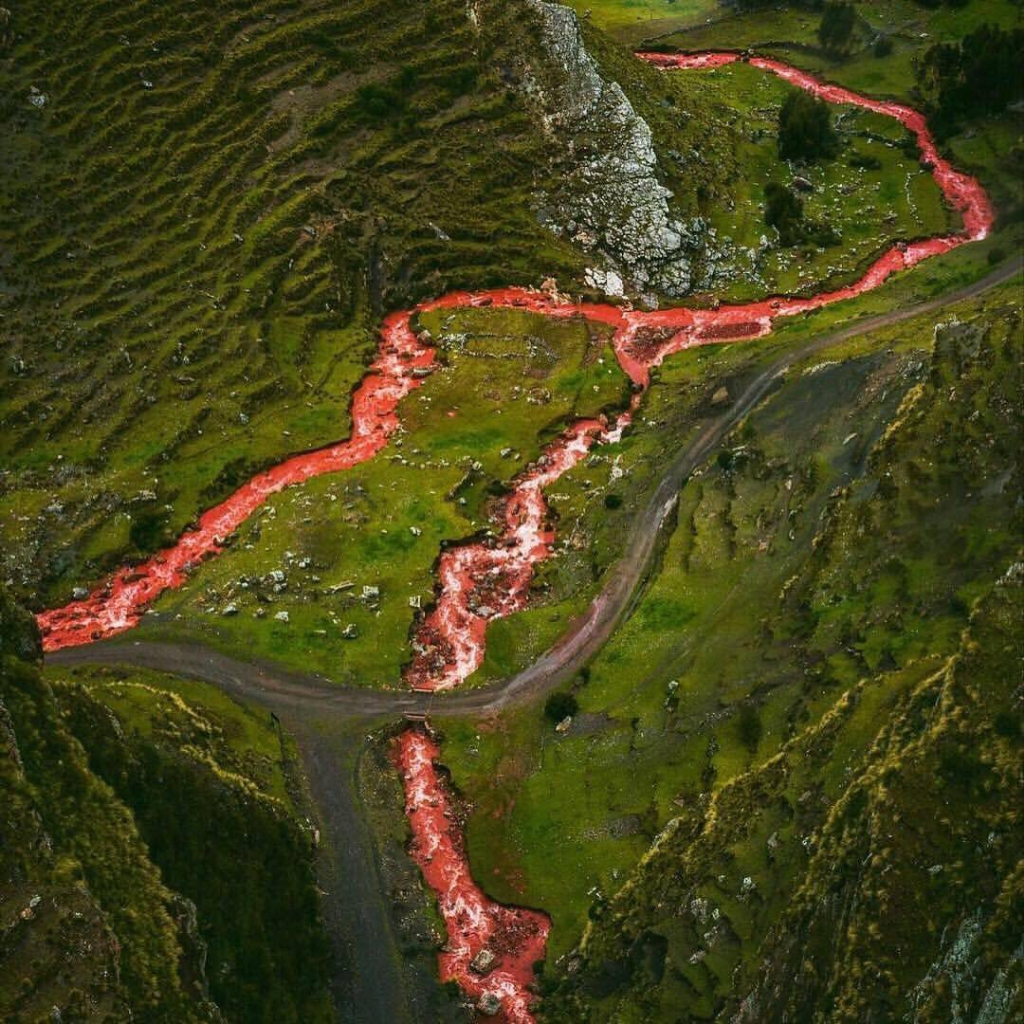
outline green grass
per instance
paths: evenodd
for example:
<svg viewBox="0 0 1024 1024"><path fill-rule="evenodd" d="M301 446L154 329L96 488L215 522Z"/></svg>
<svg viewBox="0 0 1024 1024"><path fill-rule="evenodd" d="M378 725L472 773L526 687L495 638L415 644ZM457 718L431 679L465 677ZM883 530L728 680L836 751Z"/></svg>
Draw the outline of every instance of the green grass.
<svg viewBox="0 0 1024 1024"><path fill-rule="evenodd" d="M73 671L49 670L48 677L53 684L79 685L92 699L113 711L124 727L148 742L158 741L189 750L195 759L215 772L226 783L264 794L294 813L299 809L289 767L297 758L294 741L282 733L266 712L236 702L211 685L146 670L78 669Z"/></svg>
<svg viewBox="0 0 1024 1024"><path fill-rule="evenodd" d="M6 575L27 599L51 603L135 553L127 538L131 519L141 508L167 509L167 535L177 534L196 515L262 466L348 434L348 397L374 348L381 312L457 287L540 282L549 272L568 276L581 270L581 259L537 224L530 209L530 190L548 174L548 148L524 99L502 80L499 68L532 47L532 21L490 4L479 35L455 0L429 6L366 0L340 7L324 0L228 2L210 11L182 2L119 5L53 3L35 16L14 15L11 55L0 67L5 174L0 189L0 315L12 347L2 366L0 523ZM360 90L371 82L394 93L391 113L379 120L365 110ZM30 84L44 91L47 106L37 111L26 100Z"/></svg>
<svg viewBox="0 0 1024 1024"><path fill-rule="evenodd" d="M729 13L707 24L658 37L656 45L684 50L749 49L787 61L829 80L871 96L896 99L920 108L922 100L916 91L914 64L933 43L958 39L985 23L1008 29L1020 25L1020 6L1010 0L968 3L961 7L943 5L931 10L910 0L887 0L856 5L862 19L849 52L836 57L820 50L816 37L818 14L787 5L782 11ZM1009 112L975 122L944 144L957 166L977 175L989 191L1000 217L997 230L999 244L1009 251L1021 245L1020 210L1024 202L1018 145L1024 121L1020 112ZM891 54L875 57L870 45L876 34L886 35L894 45Z"/></svg>
<svg viewBox="0 0 1024 1024"><path fill-rule="evenodd" d="M792 87L770 74L742 64L711 71L685 71L665 73L665 85L680 112L691 109L698 97L718 130L710 133L707 146L681 155L683 165L702 176L700 212L718 236L711 248L724 250L715 265L711 292L722 301L748 301L770 294L818 291L826 280L831 286L854 279L895 239L914 239L950 231L951 217L931 176L900 148L910 136L892 119L853 108L835 108L841 148L837 159L795 169L777 156L778 111ZM810 183L812 190L802 197L807 220L834 229L840 241L823 249L808 245L788 249L772 244L777 233L764 222L765 188L770 181L789 185L798 174ZM847 165L853 155L879 160L879 170L860 170Z"/></svg>
<svg viewBox="0 0 1024 1024"><path fill-rule="evenodd" d="M721 9L718 0L593 0L571 0L570 4L581 17L587 18L600 28L627 45L636 45L645 39L701 23L718 15Z"/></svg>
<svg viewBox="0 0 1024 1024"><path fill-rule="evenodd" d="M194 902L196 937L207 944L209 993L227 1019L272 1023L334 1020L329 984L330 961L313 869L317 836L298 770L295 744L264 711L241 705L210 686L150 671L78 667L46 671L66 723L88 752L89 768L124 801L165 886Z"/></svg>
<svg viewBox="0 0 1024 1024"><path fill-rule="evenodd" d="M666 820L699 813L707 794L771 755L788 736L821 717L843 690L867 674L901 670L956 649L967 606L954 595L991 579L1014 549L1004 494L979 497L980 485L1009 439L1005 431L990 454L973 447L965 456L956 440L974 406L991 418L967 431L977 437L999 421L984 397L1012 358L1014 284L992 298L951 310L948 316L977 317L990 328L987 344L998 356L961 386L969 393L951 421L938 411L880 443L910 386L926 379L934 317L862 337L790 372L781 391L765 402L728 441L737 458L728 474L713 466L689 482L681 494L677 526L637 608L574 686L581 708L578 729L560 738L535 706L493 723L446 723L443 759L475 810L466 830L475 873L498 898L542 906L554 917L551 948L555 958L573 947L595 906L594 887L606 895L616 892ZM884 464L902 481L883 536L868 547L857 527ZM677 356L664 368L703 381L703 393L718 383L698 361L730 359L721 351ZM544 607L503 622L503 653L521 641L528 651ZM751 703L758 709L763 734L755 751L741 739L736 709ZM793 612L790 578L816 580L809 620ZM972 469L955 488L973 493L974 501L948 497L949 467L965 458ZM918 477L919 452L934 451L943 469L928 483ZM892 552L910 568L894 586ZM987 547L963 550L963 537L986 536ZM946 494L940 506L929 505L924 495ZM496 672L505 666L496 658L484 667ZM948 368L951 355L943 352L937 364Z"/></svg>
<svg viewBox="0 0 1024 1024"><path fill-rule="evenodd" d="M157 1022L195 1022L212 1020L212 1009L202 989L202 965L187 927L187 905L166 885L132 814L111 786L91 770L88 753L67 720L66 711L39 671L36 637L29 617L0 592L0 704L6 756L0 769L4 806L4 841L0 854L5 939L0 946L0 1016L9 1021L51 1019L55 1009L66 1019L103 1014L116 1019L140 1017Z"/></svg>
<svg viewBox="0 0 1024 1024"><path fill-rule="evenodd" d="M460 540L489 527L494 494L539 455L543 445L572 420L622 408L628 400L627 383L608 344L608 329L582 320L559 321L512 311L468 311L424 315L421 320L438 344L442 366L401 405L403 431L386 453L350 471L321 478L276 496L242 528L230 550L199 568L181 591L165 594L143 624L142 635L199 639L241 656L259 656L325 674L331 679L370 686L398 686L401 666L411 657L410 632L416 617L415 602L425 609L434 598L434 566L444 542ZM342 635L351 623L359 634L351 640ZM287 579L275 584L268 573L285 572ZM378 587L379 594L363 597L363 587ZM230 604L238 614L222 615Z"/></svg>

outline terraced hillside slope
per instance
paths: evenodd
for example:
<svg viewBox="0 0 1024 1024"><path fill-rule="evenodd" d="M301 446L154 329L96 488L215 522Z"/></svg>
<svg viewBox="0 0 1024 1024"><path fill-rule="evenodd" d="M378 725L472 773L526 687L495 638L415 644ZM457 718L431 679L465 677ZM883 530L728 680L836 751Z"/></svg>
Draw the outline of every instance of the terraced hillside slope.
<svg viewBox="0 0 1024 1024"><path fill-rule="evenodd" d="M381 311L452 287L539 281L537 268L566 273L579 266L578 257L535 222L529 199L535 181L549 173L545 139L510 77L531 45L531 23L505 5L486 5L474 26L462 4L269 2L205 5L177 3L13 5L0 54L3 87L2 310L9 351L3 363L4 546L8 575L25 596L67 592L67 580L95 574L126 554L149 550L261 465L347 434L347 399L374 344L373 330Z"/></svg>

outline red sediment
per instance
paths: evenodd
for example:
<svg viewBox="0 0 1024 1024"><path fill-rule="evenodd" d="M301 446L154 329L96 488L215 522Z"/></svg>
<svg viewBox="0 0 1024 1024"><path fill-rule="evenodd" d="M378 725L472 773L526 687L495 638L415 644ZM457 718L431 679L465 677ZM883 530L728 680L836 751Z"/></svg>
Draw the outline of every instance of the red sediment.
<svg viewBox="0 0 1024 1024"><path fill-rule="evenodd" d="M546 915L537 911L501 905L488 898L473 881L464 849L461 830L455 819L447 789L439 777L433 761L440 754L435 743L422 732L407 730L395 739L395 759L403 780L407 814L414 837L410 852L437 898L447 935L445 950L438 955L441 981L455 980L475 1000L492 994L502 1003L497 1019L514 1024L532 1023L530 983L534 979L533 964L543 959L550 922ZM495 955L494 967L482 974L471 969L472 960L484 949Z"/></svg>
<svg viewBox="0 0 1024 1024"><path fill-rule="evenodd" d="M776 318L801 314L862 294L882 284L889 276L964 243L987 236L994 216L985 192L974 178L955 170L938 152L922 115L903 105L866 98L768 58L749 58L749 62L833 103L850 104L895 117L916 136L924 165L929 167L947 202L963 216L963 232L891 247L854 284L807 298L777 297L743 305L706 310L679 308L644 313L609 304L570 303L548 293L510 287L482 293L455 292L384 319L379 354L352 398L352 436L346 441L291 458L255 477L209 511L171 547L138 566L114 575L85 599L38 615L45 650L83 644L130 629L162 591L181 586L192 566L220 551L223 541L273 493L321 474L347 469L375 456L398 426L397 404L423 381L413 372L431 367L434 353L410 329L415 313L437 309L493 306L522 309L557 318L580 316L615 327L613 344L621 367L641 392L648 382L650 369L671 354L696 345L717 344L768 335ZM543 490L585 456L595 443L613 443L631 418L627 411L613 427L592 419L573 424L516 481L501 507L499 536L492 542L470 543L447 550L440 559L440 598L416 634L416 652L405 678L417 688L446 689L463 681L481 664L488 618L507 615L525 606L534 565L550 555L552 542ZM405 784L407 811L415 838L412 854L438 898L448 934L448 947L440 955L441 979L454 979L476 999L489 993L501 997L503 1017L514 1024L532 1021L528 989L534 962L543 958L549 921L539 912L500 906L487 898L472 880L458 827L433 764L438 748L422 733L406 732L397 739L397 758ZM710 69L746 59L735 53L647 54L638 56L660 68ZM497 968L482 976L470 970L470 961L484 947L499 957Z"/></svg>
<svg viewBox="0 0 1024 1024"><path fill-rule="evenodd" d="M514 480L511 494L502 503L503 532L496 540L470 543L445 550L440 559L440 597L416 634L414 658L404 674L407 682L417 689L446 690L461 683L478 668L483 658L487 619L509 615L526 605L534 565L550 556L554 535L546 528L547 508L543 490L586 455L594 444L616 440L630 419L624 412L612 430L599 420L578 420L544 451L537 463Z"/></svg>
<svg viewBox="0 0 1024 1024"><path fill-rule="evenodd" d="M862 294L882 284L890 275L966 242L985 238L993 222L992 206L977 180L954 169L938 151L921 114L901 104L870 99L771 59L754 57L749 62L831 102L854 105L896 118L915 135L923 158L949 204L963 215L964 232L892 246L854 284L807 298L780 297L710 310L676 308L652 312L631 311L609 304L570 303L548 293L513 287L481 293L454 292L384 319L379 354L352 398L352 436L346 441L291 458L258 475L200 518L197 528L184 533L177 543L140 565L111 577L86 598L38 615L46 651L86 643L130 629L162 591L182 585L192 567L221 549L222 541L275 492L318 475L345 469L370 459L383 448L398 424L397 403L422 381L412 371L430 368L434 354L409 328L413 314L432 309L495 306L523 309L558 318L581 316L614 326L614 347L622 369L641 390L648 382L650 369L671 354L696 345L721 343L767 335L777 317L795 316ZM548 449L536 468L520 477L506 507L502 546L473 545L456 548L442 557L442 596L422 632L422 643L407 676L417 684L445 688L463 680L482 656L486 618L468 609L469 598L492 576L489 589L499 595L491 613L501 616L522 607L534 563L550 554L550 540L543 528L545 508L541 490L577 462L596 441L611 439L604 425L583 423L574 425ZM638 56L661 68L715 68L744 59L734 53L671 55L646 53ZM615 428L626 426L628 415Z"/></svg>
<svg viewBox="0 0 1024 1024"><path fill-rule="evenodd" d="M223 539L229 535L273 494L289 486L365 462L382 449L399 422L396 412L398 402L423 381L412 372L432 365L434 354L409 328L411 314L402 312L387 316L382 327L380 351L353 396L351 408L352 434L348 440L290 458L251 479L225 500L202 515L196 528L183 534L174 545L127 572L117 573L86 598L37 615L45 650L50 651L114 635L135 626L145 608L165 590L182 586L193 566L222 549Z"/></svg>
<svg viewBox="0 0 1024 1024"><path fill-rule="evenodd" d="M713 52L682 53L637 52L638 57L655 66L664 69L703 69L716 68L743 60L741 54L727 51Z"/></svg>

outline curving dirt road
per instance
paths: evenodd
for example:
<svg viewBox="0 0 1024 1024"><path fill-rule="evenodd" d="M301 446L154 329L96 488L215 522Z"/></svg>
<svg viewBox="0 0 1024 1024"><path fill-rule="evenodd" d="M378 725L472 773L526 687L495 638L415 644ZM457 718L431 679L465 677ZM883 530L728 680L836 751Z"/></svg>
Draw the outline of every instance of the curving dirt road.
<svg viewBox="0 0 1024 1024"><path fill-rule="evenodd" d="M324 900L326 926L338 955L333 986L339 1019L356 1024L432 1024L431 980L409 968L396 943L373 833L359 804L355 772L368 721L403 714L442 716L494 713L537 698L572 677L597 653L626 613L651 564L660 532L686 478L707 460L730 430L769 393L776 381L792 364L850 339L985 293L1021 273L1024 259L1017 257L977 282L928 301L856 322L783 354L751 381L727 411L708 423L669 466L653 495L632 522L626 552L608 573L599 595L552 648L517 675L474 690L436 694L406 690L374 691L342 686L316 675L298 673L262 662L243 662L203 646L117 639L47 653L46 662L58 665L95 664L152 668L211 683L228 693L277 712L297 738L312 796L321 816L325 841L318 859L319 884L329 898Z"/></svg>
<svg viewBox="0 0 1024 1024"><path fill-rule="evenodd" d="M673 460L644 509L633 520L625 553L607 575L600 593L557 643L527 668L510 677L469 691L437 694L403 690L375 691L336 684L319 675L299 673L263 662L243 662L202 645L116 639L52 652L45 657L49 664L97 664L147 667L209 682L238 697L259 702L270 708L320 720L403 714L428 714L435 716L493 713L542 695L578 672L605 643L629 606L634 593L649 568L661 527L672 509L684 480L710 456L729 431L767 394L778 379L794 363L853 338L985 293L1021 273L1024 258L1018 256L974 283L921 303L864 319L783 354L752 380L728 409L706 425L697 437Z"/></svg>

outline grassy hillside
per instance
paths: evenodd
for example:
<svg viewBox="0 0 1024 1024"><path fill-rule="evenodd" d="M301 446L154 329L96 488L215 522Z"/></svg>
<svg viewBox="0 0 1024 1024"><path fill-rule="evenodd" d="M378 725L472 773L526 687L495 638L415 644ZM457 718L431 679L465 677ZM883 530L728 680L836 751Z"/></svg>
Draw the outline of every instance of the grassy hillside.
<svg viewBox="0 0 1024 1024"><path fill-rule="evenodd" d="M1019 310L1013 285L993 300L952 309L940 328L932 317L873 335L791 370L782 386L738 429L720 458L682 490L677 524L657 571L634 612L573 688L581 709L566 735L557 735L536 706L500 720L446 726L445 761L475 809L467 833L475 870L497 897L545 907L553 916L552 954L561 958L577 943L588 919L601 921L636 864L667 823L679 817L680 844L714 814L711 802L722 787L773 756L784 742L797 742L866 678L877 698L864 729L849 736L845 765L854 773L885 717L878 710L940 668L956 651L973 602L987 591L1016 555L1014 505L1019 469L1012 455L1018 424L1013 411L1020 350ZM734 354L693 353L678 358L680 366L706 361L689 398L696 411L722 383L730 390L749 368ZM705 1015L736 991L727 980L737 961L758 962L753 950L732 948L729 959L684 1004ZM510 639L532 635L530 622L509 620ZM789 899L793 878L778 879L778 902ZM625 1011L646 983L638 980L635 994L610 1004ZM678 988L666 986L666 1007L683 998ZM688 389L681 369L673 378L684 395Z"/></svg>
<svg viewBox="0 0 1024 1024"><path fill-rule="evenodd" d="M0 857L0 1016L8 1021L36 1022L56 1008L64 1021L140 1019L153 1022L224 1021L333 1021L328 957L312 870L313 833L294 774L292 746L268 720L199 685L184 687L164 676L81 671L41 676L33 622L3 595L0 616L3 651L0 708L5 743L3 841Z"/></svg>
<svg viewBox="0 0 1024 1024"><path fill-rule="evenodd" d="M840 53L823 50L817 35L822 15L809 4L787 3L765 10L748 3L735 10L723 6L715 17L700 25L687 24L679 30L648 34L645 45L690 51L708 49L751 50L787 61L839 84L872 96L895 99L926 110L929 97L923 94L917 79L917 66L929 48L940 42L958 41L985 24L1009 30L1023 26L1021 5L1014 0L968 0L964 3L923 3L915 0L854 3L857 19L850 42ZM995 243L1006 254L1020 245L1024 191L1021 184L1023 113L1017 103L1000 113L976 118L943 142L955 165L978 175L994 201L999 215Z"/></svg>
<svg viewBox="0 0 1024 1024"><path fill-rule="evenodd" d="M728 1015L737 1021L1013 1020L1024 1008L1019 979L1018 921L1024 894L1019 856L1020 811L1014 796L1020 769L1020 723L1014 688L1021 647L1006 640L1016 631L1020 601L1020 567L1016 564L976 606L957 652L936 667L862 681L843 695L823 718L758 768L742 774L715 795L702 820L673 819L629 883L588 930L574 977L547 1003L550 1020L578 1005L591 1007L586 1019L665 1019L683 1004L696 1020Z"/></svg>
<svg viewBox="0 0 1024 1024"><path fill-rule="evenodd" d="M210 994L227 1020L251 1022L326 1022L335 1019L329 991L330 959L321 922L313 869L317 833L300 786L294 746L264 712L243 708L210 687L154 673L81 670L49 673L68 724L88 752L89 766L128 806L164 883L195 903L198 933L206 947Z"/></svg>
<svg viewBox="0 0 1024 1024"><path fill-rule="evenodd" d="M571 421L626 407L629 385L609 345L609 328L581 321L553 321L536 314L481 310L424 314L420 319L434 338L443 364L403 406L403 431L390 452L348 473L323 477L279 495L239 530L236 543L221 557L202 566L182 590L164 595L144 622L139 635L198 639L236 653L255 654L357 685L399 685L401 668L412 656L410 632L419 610L434 601L436 560L443 545L491 529L495 499L506 491L508 482L539 456L541 447Z"/></svg>
<svg viewBox="0 0 1024 1024"><path fill-rule="evenodd" d="M3 842L0 848L0 1016L11 1022L36 1022L56 1010L64 1020L122 1020L132 1014L157 1022L220 1020L219 1012L207 999L203 946L192 925L195 907L163 885L130 812L109 787L90 771L85 751L63 720L54 692L40 675L34 623L4 595L0 593L0 713L6 757L2 761L4 803Z"/></svg>
<svg viewBox="0 0 1024 1024"><path fill-rule="evenodd" d="M56 2L35 10L15 4L0 55L0 151L6 171L0 186L0 313L9 345L3 364L0 442L4 472L0 502L6 575L27 595L54 598L135 550L151 549L261 465L348 434L348 395L373 347L380 312L456 287L533 282L578 268L578 257L536 223L528 202L532 187L548 173L548 146L515 82L514 65L533 46L532 23L514 4L482 4L477 28L460 2L233 2L210 5L140 0L131 4Z"/></svg>

